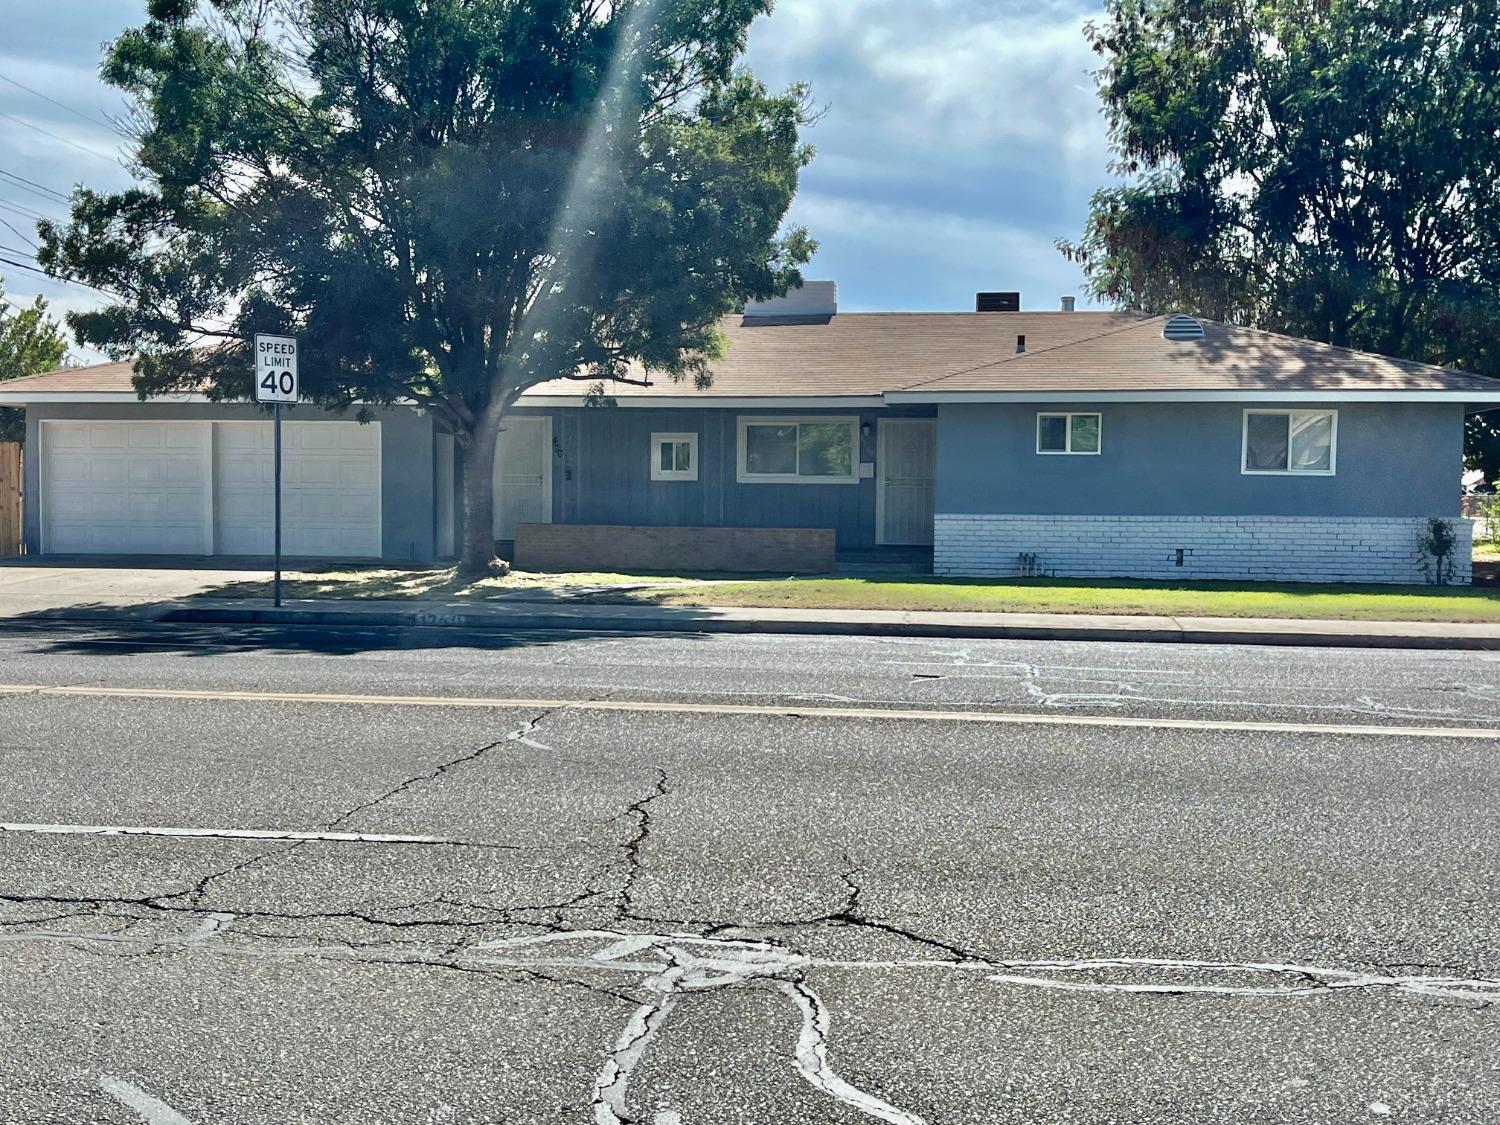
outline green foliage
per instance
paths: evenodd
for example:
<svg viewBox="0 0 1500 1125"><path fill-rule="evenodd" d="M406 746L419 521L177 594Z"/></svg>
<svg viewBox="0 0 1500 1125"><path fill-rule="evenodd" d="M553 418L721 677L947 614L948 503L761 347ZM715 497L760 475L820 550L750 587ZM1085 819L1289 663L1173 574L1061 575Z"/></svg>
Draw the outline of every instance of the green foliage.
<svg viewBox="0 0 1500 1125"><path fill-rule="evenodd" d="M1183 308L1218 319L1500 376L1500 0L1109 0L1106 19L1088 31L1104 64L1097 77L1123 184L1097 192L1082 240L1058 245L1083 266L1095 297L1153 314Z"/></svg>
<svg viewBox="0 0 1500 1125"><path fill-rule="evenodd" d="M0 283L0 380L9 380L43 372L58 367L66 354L68 342L56 322L46 315L46 303L40 296L29 306L17 309L4 299L4 285ZM16 408L0 408L0 441L24 441L24 412Z"/></svg>
<svg viewBox="0 0 1500 1125"><path fill-rule="evenodd" d="M142 395L193 388L219 400L250 396L248 338L258 331L299 334L305 392L329 407L414 400L452 428L462 445L492 450L499 416L525 388L553 378L644 378L642 371L701 382L723 344L716 320L746 300L785 293L814 248L805 231L781 227L810 151L801 141L806 91L771 92L736 66L751 22L771 9L768 0L151 0L148 21L111 45L101 73L139 102L139 187L111 195L78 190L68 226L44 225L40 261L53 272L124 295L114 306L69 317L82 342L136 359L136 387Z"/></svg>

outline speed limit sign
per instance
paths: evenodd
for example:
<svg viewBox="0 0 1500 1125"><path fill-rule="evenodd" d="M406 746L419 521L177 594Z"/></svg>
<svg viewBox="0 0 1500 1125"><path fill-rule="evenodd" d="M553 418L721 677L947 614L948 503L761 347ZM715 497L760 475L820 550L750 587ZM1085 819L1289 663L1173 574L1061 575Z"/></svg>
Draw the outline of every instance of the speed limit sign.
<svg viewBox="0 0 1500 1125"><path fill-rule="evenodd" d="M257 334L254 340L256 401L263 403L296 403L299 397L297 339L292 337Z"/></svg>

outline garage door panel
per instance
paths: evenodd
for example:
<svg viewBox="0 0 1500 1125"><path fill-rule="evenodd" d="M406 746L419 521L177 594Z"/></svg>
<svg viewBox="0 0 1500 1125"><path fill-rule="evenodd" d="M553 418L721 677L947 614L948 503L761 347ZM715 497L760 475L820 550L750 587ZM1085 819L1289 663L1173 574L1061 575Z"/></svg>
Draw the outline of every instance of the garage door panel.
<svg viewBox="0 0 1500 1125"><path fill-rule="evenodd" d="M207 456L210 424L187 422L79 422L45 421L41 429L43 550L54 553L207 554L210 548L208 525L209 486Z"/></svg>
<svg viewBox="0 0 1500 1125"><path fill-rule="evenodd" d="M86 482L92 480L92 470L89 462L86 458L66 457L59 454L50 459L49 476L54 481L69 483Z"/></svg>
<svg viewBox="0 0 1500 1125"><path fill-rule="evenodd" d="M339 483L341 465L346 464L339 459L327 458L316 460L302 460L297 465L297 484L309 486L331 486Z"/></svg>
<svg viewBox="0 0 1500 1125"><path fill-rule="evenodd" d="M380 432L378 423L316 422L283 424L283 547L287 554L315 557L378 557L380 553ZM222 554L269 554L274 547L273 436L271 423L221 423L216 436L216 550Z"/></svg>

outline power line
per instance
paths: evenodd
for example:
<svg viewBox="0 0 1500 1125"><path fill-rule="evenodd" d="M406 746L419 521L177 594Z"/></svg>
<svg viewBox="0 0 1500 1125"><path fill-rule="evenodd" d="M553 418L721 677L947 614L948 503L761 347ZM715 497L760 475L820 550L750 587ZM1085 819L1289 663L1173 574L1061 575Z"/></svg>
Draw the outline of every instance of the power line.
<svg viewBox="0 0 1500 1125"><path fill-rule="evenodd" d="M84 120L93 123L101 124L113 132L119 132L116 125L93 114L81 111L5 75L0 74L0 80L35 96Z"/></svg>
<svg viewBox="0 0 1500 1125"><path fill-rule="evenodd" d="M32 272L46 276L46 272L38 267L0 257L0 263Z"/></svg>
<svg viewBox="0 0 1500 1125"><path fill-rule="evenodd" d="M54 219L54 217L32 208L26 207L9 200L0 198L0 210L10 211L21 216L38 220L47 219Z"/></svg>
<svg viewBox="0 0 1500 1125"><path fill-rule="evenodd" d="M65 203L69 201L69 197L65 194L0 167L0 176L7 180L16 181L13 185L30 192L56 201Z"/></svg>
<svg viewBox="0 0 1500 1125"><path fill-rule="evenodd" d="M124 299L118 294L94 285L79 281L54 277L38 266L0 256L0 264L6 265L40 275L55 284L83 288L119 300ZM0 252L20 254L25 257L32 258L29 254L0 247Z"/></svg>
<svg viewBox="0 0 1500 1125"><path fill-rule="evenodd" d="M12 114L0 112L0 118L6 119L50 138L55 141L69 146L84 153L108 160L117 160L117 154L108 154L73 141L56 133L36 125Z"/></svg>
<svg viewBox="0 0 1500 1125"><path fill-rule="evenodd" d="M23 240L30 243L34 250L39 248L39 244L32 238L6 219L0 217L0 225L4 226Z"/></svg>

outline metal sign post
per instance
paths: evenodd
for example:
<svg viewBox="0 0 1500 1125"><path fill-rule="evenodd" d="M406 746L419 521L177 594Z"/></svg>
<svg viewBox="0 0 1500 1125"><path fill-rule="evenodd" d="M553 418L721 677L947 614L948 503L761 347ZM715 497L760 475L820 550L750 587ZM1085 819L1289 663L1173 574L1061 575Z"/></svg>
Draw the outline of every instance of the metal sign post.
<svg viewBox="0 0 1500 1125"><path fill-rule="evenodd" d="M297 341L294 337L264 335L257 334L254 342L256 402L273 404L274 430L274 569L273 591L275 608L282 605L282 409L284 404L298 402L299 394Z"/></svg>
<svg viewBox="0 0 1500 1125"><path fill-rule="evenodd" d="M274 406L274 558L273 604L276 609L282 607L282 404L278 401Z"/></svg>

